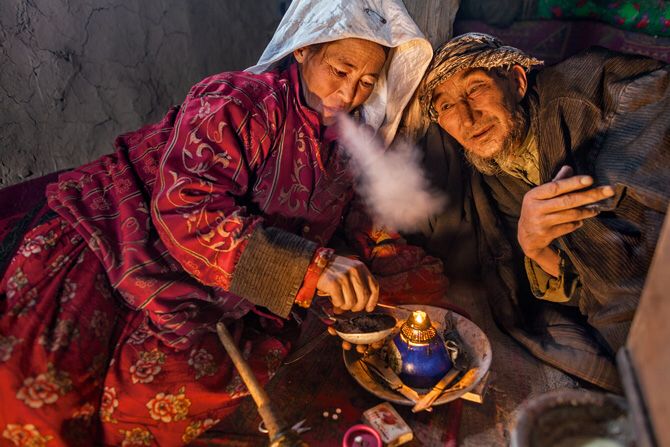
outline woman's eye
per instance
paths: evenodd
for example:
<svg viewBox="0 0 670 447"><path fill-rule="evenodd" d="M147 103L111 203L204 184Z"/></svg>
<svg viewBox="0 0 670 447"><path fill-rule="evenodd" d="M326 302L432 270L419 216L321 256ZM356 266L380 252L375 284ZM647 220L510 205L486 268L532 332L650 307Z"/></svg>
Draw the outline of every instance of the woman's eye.
<svg viewBox="0 0 670 447"><path fill-rule="evenodd" d="M345 71L339 70L333 67L332 70L333 73L338 77L343 78L347 76L347 74Z"/></svg>
<svg viewBox="0 0 670 447"><path fill-rule="evenodd" d="M375 83L367 81L361 81L360 83L363 88L368 89L373 89L375 85Z"/></svg>

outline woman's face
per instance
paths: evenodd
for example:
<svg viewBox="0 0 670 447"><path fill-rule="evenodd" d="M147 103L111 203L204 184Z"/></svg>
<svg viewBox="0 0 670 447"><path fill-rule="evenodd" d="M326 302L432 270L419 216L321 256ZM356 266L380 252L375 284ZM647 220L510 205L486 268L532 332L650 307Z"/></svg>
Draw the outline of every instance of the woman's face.
<svg viewBox="0 0 670 447"><path fill-rule="evenodd" d="M304 47L294 51L294 56L300 65L300 69L304 98L308 106L320 114L322 125L332 125L338 113L349 113L364 102L372 92L385 62L386 54L382 46L370 41L354 38L348 38L319 45Z"/></svg>

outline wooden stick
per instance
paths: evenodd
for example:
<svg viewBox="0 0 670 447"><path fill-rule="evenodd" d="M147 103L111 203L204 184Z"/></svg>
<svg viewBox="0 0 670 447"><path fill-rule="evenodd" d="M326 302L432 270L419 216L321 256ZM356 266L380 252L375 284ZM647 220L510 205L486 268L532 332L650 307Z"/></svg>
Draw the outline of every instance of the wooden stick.
<svg viewBox="0 0 670 447"><path fill-rule="evenodd" d="M460 371L453 366L438 383L427 393L421 397L412 409L414 413L424 410L430 407L435 400L439 397Z"/></svg>
<svg viewBox="0 0 670 447"><path fill-rule="evenodd" d="M234 342L229 332L223 323L219 322L216 327L219 338L235 366L258 407L258 411L268 431L268 435L271 440L275 439L277 435L284 431L287 425L280 416L275 415L271 407L270 399L266 392L257 380L249 365L243 357Z"/></svg>

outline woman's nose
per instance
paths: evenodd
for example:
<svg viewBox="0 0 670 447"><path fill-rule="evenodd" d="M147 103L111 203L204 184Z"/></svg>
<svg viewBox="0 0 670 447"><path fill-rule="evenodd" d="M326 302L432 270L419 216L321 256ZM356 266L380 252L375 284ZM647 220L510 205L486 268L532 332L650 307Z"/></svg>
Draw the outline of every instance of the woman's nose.
<svg viewBox="0 0 670 447"><path fill-rule="evenodd" d="M339 89L339 94L343 101L347 106L351 105L355 97L356 93L356 89L357 83L351 82L343 82Z"/></svg>

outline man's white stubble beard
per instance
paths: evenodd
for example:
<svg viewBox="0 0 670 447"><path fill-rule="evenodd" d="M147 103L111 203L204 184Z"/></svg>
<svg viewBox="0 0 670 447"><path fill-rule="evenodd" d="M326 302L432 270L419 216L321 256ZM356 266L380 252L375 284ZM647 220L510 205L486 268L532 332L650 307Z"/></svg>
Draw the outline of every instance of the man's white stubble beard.
<svg viewBox="0 0 670 447"><path fill-rule="evenodd" d="M489 157L483 157L478 155L473 151L464 149L465 156L469 163L478 171L483 174L492 176L502 173L501 166L506 165L510 159L516 158L523 150L522 144L525 138L528 125L528 121L527 114L522 105L517 105L514 111L510 113L512 123L510 132L502 143L502 148Z"/></svg>

